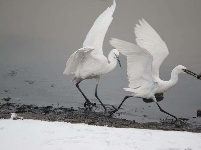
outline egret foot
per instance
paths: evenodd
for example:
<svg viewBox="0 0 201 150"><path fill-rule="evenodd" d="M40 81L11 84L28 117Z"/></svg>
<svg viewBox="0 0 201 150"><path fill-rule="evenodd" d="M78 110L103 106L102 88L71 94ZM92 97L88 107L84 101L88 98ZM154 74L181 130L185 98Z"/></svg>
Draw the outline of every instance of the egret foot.
<svg viewBox="0 0 201 150"><path fill-rule="evenodd" d="M89 101L85 101L84 106L87 110L91 110L92 108L96 106L96 103L92 103Z"/></svg>
<svg viewBox="0 0 201 150"><path fill-rule="evenodd" d="M183 118L176 118L176 120L172 122L174 123L172 124L176 124L174 125L179 128L180 127L184 127L182 126L187 125L187 122L185 122L189 119Z"/></svg>
<svg viewBox="0 0 201 150"><path fill-rule="evenodd" d="M115 109L111 111L108 111L110 117L120 109L115 108L117 107L111 106Z"/></svg>

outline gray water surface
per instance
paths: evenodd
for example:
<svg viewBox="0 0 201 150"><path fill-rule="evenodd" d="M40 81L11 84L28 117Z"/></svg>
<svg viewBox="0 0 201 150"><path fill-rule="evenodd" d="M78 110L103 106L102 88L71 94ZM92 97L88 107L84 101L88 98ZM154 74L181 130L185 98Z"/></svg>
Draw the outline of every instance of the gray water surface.
<svg viewBox="0 0 201 150"><path fill-rule="evenodd" d="M0 98L11 97L11 101L16 101L20 103L43 105L50 105L71 107L83 107L84 99L71 81L74 76L66 76L62 74L65 67L66 61L73 52L81 47L87 33L93 24L95 20L106 8L112 4L112 0L60 0L56 1L52 0L20 0L16 1L10 0L0 0ZM148 21L151 25L159 34L166 43L169 49L170 53L162 65L160 71L160 75L163 80L169 80L171 71L175 66L180 64L197 73L200 73L201 55L201 32L200 28L201 24L201 1L199 0L131 0L116 0L117 6L114 15L114 19L109 29L104 42L104 54L107 55L112 48L108 42L111 37L122 39L131 42L135 42L135 37L133 32L133 28L139 19L143 18ZM201 82L190 76L185 74L180 74L178 84L164 94L164 100L160 102L161 107L175 115L187 118L194 122L201 122L201 118L195 118L197 109L201 109ZM121 88L127 87L128 83L126 75L126 58L121 54L122 69L118 66L111 72L101 77L98 93L104 103L117 106L121 101L125 95L130 95ZM136 119L142 122L155 121L166 118L166 115L160 112L155 103L146 104L141 99L131 98L126 101L121 112L125 113L119 117L131 119ZM81 83L80 86L89 99L96 101L94 94L96 80L86 80Z"/></svg>

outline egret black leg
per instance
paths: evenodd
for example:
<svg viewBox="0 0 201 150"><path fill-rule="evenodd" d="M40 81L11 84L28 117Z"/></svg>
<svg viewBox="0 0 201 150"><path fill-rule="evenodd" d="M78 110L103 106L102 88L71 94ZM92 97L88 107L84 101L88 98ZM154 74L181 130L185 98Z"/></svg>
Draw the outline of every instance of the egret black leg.
<svg viewBox="0 0 201 150"><path fill-rule="evenodd" d="M98 84L96 84L95 92L95 96L101 104L103 107L106 113L107 110L105 106L100 99L97 94L97 92Z"/></svg>
<svg viewBox="0 0 201 150"><path fill-rule="evenodd" d="M175 116L169 113L162 109L160 105L156 102L157 106L159 107L160 111L171 116L177 120L179 119Z"/></svg>
<svg viewBox="0 0 201 150"><path fill-rule="evenodd" d="M76 86L81 93L85 99L84 107L86 107L88 104L89 107L89 109L92 104L82 91L79 86L79 84L82 82L80 81L76 83Z"/></svg>
<svg viewBox="0 0 201 150"><path fill-rule="evenodd" d="M110 111L110 115L114 114L116 112L120 109L122 105L125 101L127 99L131 97L134 97L132 96L125 96L121 103L120 104L117 109L116 109L111 112Z"/></svg>

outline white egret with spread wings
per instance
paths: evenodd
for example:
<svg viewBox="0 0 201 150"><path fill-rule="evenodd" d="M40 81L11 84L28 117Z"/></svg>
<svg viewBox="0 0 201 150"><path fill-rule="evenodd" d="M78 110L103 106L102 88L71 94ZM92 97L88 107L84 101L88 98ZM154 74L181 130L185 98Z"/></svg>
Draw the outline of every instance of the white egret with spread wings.
<svg viewBox="0 0 201 150"><path fill-rule="evenodd" d="M80 82L86 79L90 79L94 78L98 81L97 82L95 90L95 96L101 104L105 110L106 112L106 108L100 99L97 94L97 90L100 77L103 74L105 74L111 71L116 67L118 61L121 67L118 55L119 57L119 52L115 49L111 50L108 56L108 60L103 54L103 50L102 50L104 38L107 31L113 19L113 14L115 10L116 6L116 4L115 0L113 0L113 3L111 7L109 7L97 18L92 27L88 33L85 40L83 44L83 48L81 48L74 52L67 61L65 70L64 70L63 74L69 75L70 74L74 74L73 82L74 81L76 81L76 86L86 100L84 106L88 106L90 108L94 105L90 101L85 95L79 86Z"/></svg>
<svg viewBox="0 0 201 150"><path fill-rule="evenodd" d="M162 63L169 53L168 49L165 43L153 28L143 19L139 21L139 22L134 29L137 45L124 41L117 39L111 39L110 44L114 47L121 53L127 57L127 72L129 83L129 88L124 88L125 92L126 91L132 92L132 96L126 96L121 103L118 108L111 113L117 112L127 98L132 97L138 97L148 99L152 99L157 105L161 111L177 119L177 117L163 110L160 106L156 99L155 95L162 93L168 90L175 85L178 81L178 75L185 72L196 77L198 76L196 74L186 69L186 67L179 65L174 68L171 73L171 77L169 81L164 81L160 79L159 74L159 69Z"/></svg>

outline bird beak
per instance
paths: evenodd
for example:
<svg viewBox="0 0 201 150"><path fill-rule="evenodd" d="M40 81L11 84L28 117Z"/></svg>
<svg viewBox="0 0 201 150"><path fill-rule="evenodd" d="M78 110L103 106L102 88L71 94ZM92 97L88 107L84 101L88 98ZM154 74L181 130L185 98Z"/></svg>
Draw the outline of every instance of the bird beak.
<svg viewBox="0 0 201 150"><path fill-rule="evenodd" d="M198 75L191 71L186 69L183 69L184 72L197 78L198 76Z"/></svg>
<svg viewBox="0 0 201 150"><path fill-rule="evenodd" d="M118 62L120 67L121 67L122 69L121 64L119 57L117 57Z"/></svg>
<svg viewBox="0 0 201 150"><path fill-rule="evenodd" d="M118 57L115 53L115 55L120 67L121 67L121 63L119 57L119 55Z"/></svg>

